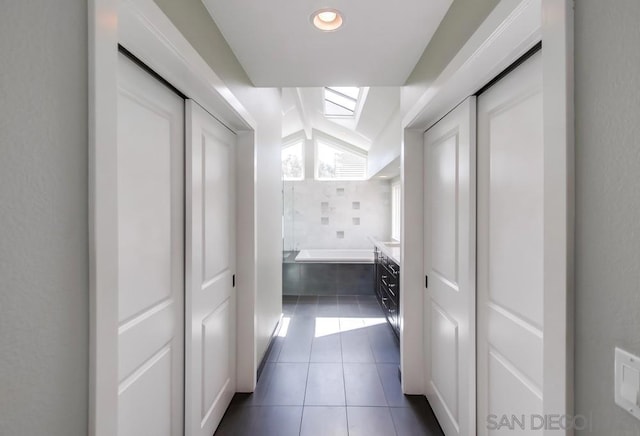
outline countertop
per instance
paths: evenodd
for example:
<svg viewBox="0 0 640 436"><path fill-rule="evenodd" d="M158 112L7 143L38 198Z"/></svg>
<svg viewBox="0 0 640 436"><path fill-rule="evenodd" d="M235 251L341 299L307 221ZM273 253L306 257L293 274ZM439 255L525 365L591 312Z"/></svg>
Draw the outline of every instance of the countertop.
<svg viewBox="0 0 640 436"><path fill-rule="evenodd" d="M384 241L380 241L373 237L368 237L374 245L379 248L380 251L400 266L401 266L401 251L400 246L388 246Z"/></svg>

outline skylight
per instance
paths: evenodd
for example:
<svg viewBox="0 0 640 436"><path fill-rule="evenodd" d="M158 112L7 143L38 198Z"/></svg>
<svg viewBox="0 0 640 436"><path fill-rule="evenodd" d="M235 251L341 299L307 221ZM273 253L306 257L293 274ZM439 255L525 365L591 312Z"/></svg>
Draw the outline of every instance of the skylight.
<svg viewBox="0 0 640 436"><path fill-rule="evenodd" d="M354 117L355 115L361 93L361 88L357 87L324 87L324 114L328 117Z"/></svg>

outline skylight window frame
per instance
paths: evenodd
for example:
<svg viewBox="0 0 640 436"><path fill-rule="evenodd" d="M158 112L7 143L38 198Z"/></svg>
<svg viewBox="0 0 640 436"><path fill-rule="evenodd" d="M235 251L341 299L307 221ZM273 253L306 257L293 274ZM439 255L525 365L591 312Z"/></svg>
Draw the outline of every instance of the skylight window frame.
<svg viewBox="0 0 640 436"><path fill-rule="evenodd" d="M326 118L330 118L349 119L356 118L360 108L363 94L363 88L359 87L351 87L359 89L357 99L339 90L346 87L335 87L325 86L323 89L323 113ZM332 93L338 95L338 96L347 100L353 102L353 109L331 99L327 97L328 93ZM327 103L329 103L345 110L349 112L349 114L336 114L327 112Z"/></svg>

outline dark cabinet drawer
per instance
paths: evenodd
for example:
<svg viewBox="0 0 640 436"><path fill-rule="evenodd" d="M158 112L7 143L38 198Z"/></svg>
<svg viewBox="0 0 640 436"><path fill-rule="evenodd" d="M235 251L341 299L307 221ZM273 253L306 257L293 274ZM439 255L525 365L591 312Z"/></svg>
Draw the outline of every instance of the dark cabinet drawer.
<svg viewBox="0 0 640 436"><path fill-rule="evenodd" d="M393 329L396 333L396 335L399 335L399 327L398 306L395 300L389 294L383 293L381 301L382 306L388 321Z"/></svg>
<svg viewBox="0 0 640 436"><path fill-rule="evenodd" d="M395 301L397 305L398 302L398 281L397 277L395 277L387 273L383 272L380 278L380 284Z"/></svg>
<svg viewBox="0 0 640 436"><path fill-rule="evenodd" d="M383 253L376 249L374 253L376 280L375 289L377 298L390 325L397 336L399 337L399 320L400 288L400 268L394 261L390 259Z"/></svg>

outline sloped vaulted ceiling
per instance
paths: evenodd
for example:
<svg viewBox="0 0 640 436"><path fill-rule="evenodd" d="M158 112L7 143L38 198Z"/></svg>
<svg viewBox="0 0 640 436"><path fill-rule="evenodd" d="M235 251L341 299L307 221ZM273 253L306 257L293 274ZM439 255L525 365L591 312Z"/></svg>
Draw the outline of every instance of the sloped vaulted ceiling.
<svg viewBox="0 0 640 436"><path fill-rule="evenodd" d="M317 130L351 144L364 150L369 150L372 143L378 136L392 115L399 109L400 95L400 87L370 87L366 95L361 111L357 119L335 119L325 117L323 109L323 95L322 88L283 88L282 98L283 110L283 138L303 130L309 139L313 130Z"/></svg>

